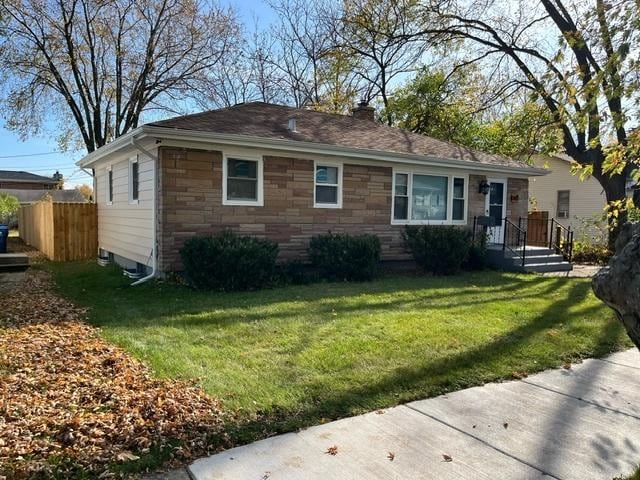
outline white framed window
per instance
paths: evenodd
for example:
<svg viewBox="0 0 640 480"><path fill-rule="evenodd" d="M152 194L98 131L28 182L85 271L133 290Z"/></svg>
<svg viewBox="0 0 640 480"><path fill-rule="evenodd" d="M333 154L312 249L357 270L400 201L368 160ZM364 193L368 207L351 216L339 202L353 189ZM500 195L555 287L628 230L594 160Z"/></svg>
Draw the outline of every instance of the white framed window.
<svg viewBox="0 0 640 480"><path fill-rule="evenodd" d="M113 204L113 174L112 167L110 164L106 169L105 180L106 178L106 189L105 187L106 195L106 202L109 206Z"/></svg>
<svg viewBox="0 0 640 480"><path fill-rule="evenodd" d="M223 159L223 194L222 205L255 206L263 206L263 161L262 157L253 157L241 155L224 154Z"/></svg>
<svg viewBox="0 0 640 480"><path fill-rule="evenodd" d="M570 204L570 190L558 190L557 193L557 218L567 219L569 218Z"/></svg>
<svg viewBox="0 0 640 480"><path fill-rule="evenodd" d="M129 204L138 204L139 200L139 164L138 157L136 156L129 159Z"/></svg>
<svg viewBox="0 0 640 480"><path fill-rule="evenodd" d="M409 202L410 198L409 189L409 178L410 174L406 173L394 173L393 196L393 219L401 221L409 219Z"/></svg>
<svg viewBox="0 0 640 480"><path fill-rule="evenodd" d="M427 224L440 225L467 224L468 194L468 175L452 175L438 172L420 171L399 171L393 170L393 194L391 224Z"/></svg>
<svg viewBox="0 0 640 480"><path fill-rule="evenodd" d="M451 214L452 221L466 221L467 214L466 189L466 180L462 177L453 177L452 184L453 185L452 192L452 216Z"/></svg>
<svg viewBox="0 0 640 480"><path fill-rule="evenodd" d="M342 208L342 174L343 166L337 163L323 162L314 162L314 208Z"/></svg>

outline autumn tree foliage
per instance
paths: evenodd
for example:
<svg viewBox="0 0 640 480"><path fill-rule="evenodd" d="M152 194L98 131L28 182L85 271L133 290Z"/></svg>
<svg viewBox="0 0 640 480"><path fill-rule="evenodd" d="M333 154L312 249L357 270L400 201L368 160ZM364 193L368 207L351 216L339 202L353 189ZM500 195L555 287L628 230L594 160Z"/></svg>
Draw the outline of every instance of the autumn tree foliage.
<svg viewBox="0 0 640 480"><path fill-rule="evenodd" d="M632 129L638 125L640 51L637 47L640 36L640 3L635 0L604 1L542 0L538 2L511 2L504 0L432 0L419 6L426 27L418 34L428 38L444 34L452 41L461 42L465 52L463 64L481 64L494 81L494 89L506 99L519 91L529 92L531 99L547 108L553 123L562 133L562 149L602 185L607 201L611 205L621 204L626 198L626 184L629 177L638 178L638 160L634 153ZM615 238L618 226L625 218L624 208L617 215L621 221L612 221L611 243ZM440 25L433 25L433 17L439 18Z"/></svg>
<svg viewBox="0 0 640 480"><path fill-rule="evenodd" d="M214 67L225 54L237 33L236 19L231 12L201 0L110 0L99 2L84 0L58 0L41 2L37 0L4 0L0 5L0 76L3 108L9 127L24 137L47 128L55 130L62 145L77 141L91 152L138 126L144 111L178 111L184 100L198 93L200 81L205 80L204 72Z"/></svg>

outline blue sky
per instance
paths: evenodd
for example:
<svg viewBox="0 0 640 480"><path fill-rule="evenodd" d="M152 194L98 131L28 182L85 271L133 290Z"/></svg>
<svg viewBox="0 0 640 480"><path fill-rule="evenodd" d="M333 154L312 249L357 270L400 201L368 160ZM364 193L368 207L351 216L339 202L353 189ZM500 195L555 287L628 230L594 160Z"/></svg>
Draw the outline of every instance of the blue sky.
<svg viewBox="0 0 640 480"><path fill-rule="evenodd" d="M84 151L60 153L55 139L48 137L32 137L22 142L15 133L6 129L4 125L4 121L0 119L0 170L23 170L50 177L57 169L66 177L65 188L71 188L83 183L92 184L91 177L82 172L75 166L75 162L84 155ZM241 20L249 27L253 27L254 17L258 20L260 26L265 27L273 20L274 15L271 9L262 0L226 0L221 3L233 6L240 16Z"/></svg>

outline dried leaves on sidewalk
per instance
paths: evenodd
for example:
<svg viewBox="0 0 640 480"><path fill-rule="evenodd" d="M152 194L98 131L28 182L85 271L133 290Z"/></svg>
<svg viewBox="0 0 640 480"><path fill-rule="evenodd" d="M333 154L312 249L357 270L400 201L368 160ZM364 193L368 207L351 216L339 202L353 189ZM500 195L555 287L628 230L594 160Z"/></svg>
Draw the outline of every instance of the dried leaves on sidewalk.
<svg viewBox="0 0 640 480"><path fill-rule="evenodd" d="M155 448L172 448L172 456L177 459L186 459L206 452L208 437L222 433L222 411L220 403L205 395L200 389L182 382L152 379L144 365L129 356L122 350L102 340L95 329L80 321L84 312L54 294L45 274L30 274L16 289L1 296L0 323L0 476L6 475L10 478L48 477L56 468L58 475L66 476L76 470L90 471L90 476L108 476L109 465L134 460Z"/></svg>

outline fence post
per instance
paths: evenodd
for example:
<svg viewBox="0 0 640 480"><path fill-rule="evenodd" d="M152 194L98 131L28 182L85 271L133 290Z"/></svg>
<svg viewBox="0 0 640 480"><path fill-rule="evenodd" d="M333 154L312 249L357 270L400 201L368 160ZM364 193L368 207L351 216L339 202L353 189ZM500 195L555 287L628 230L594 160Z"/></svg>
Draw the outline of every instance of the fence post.
<svg viewBox="0 0 640 480"><path fill-rule="evenodd" d="M526 254L526 249L527 235L527 231L524 231L523 235L524 237L524 246L522 250L522 266L524 269L525 264Z"/></svg>

